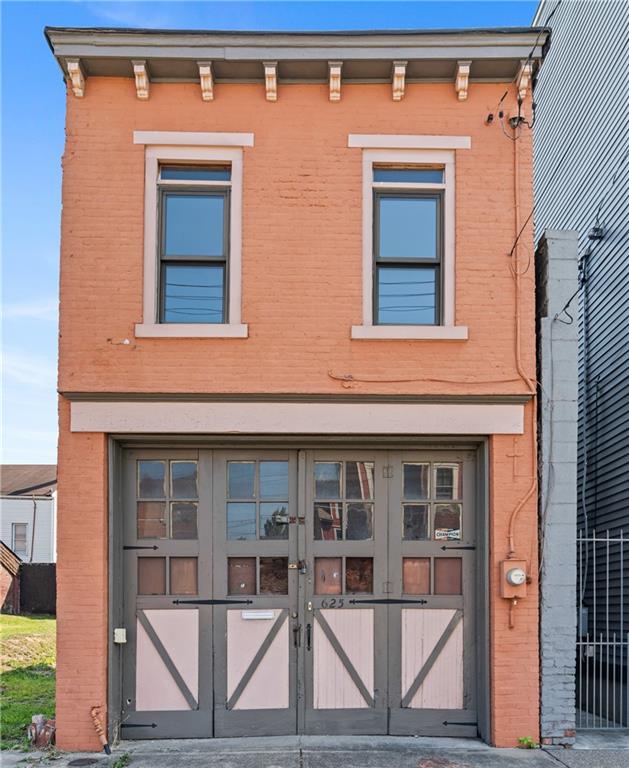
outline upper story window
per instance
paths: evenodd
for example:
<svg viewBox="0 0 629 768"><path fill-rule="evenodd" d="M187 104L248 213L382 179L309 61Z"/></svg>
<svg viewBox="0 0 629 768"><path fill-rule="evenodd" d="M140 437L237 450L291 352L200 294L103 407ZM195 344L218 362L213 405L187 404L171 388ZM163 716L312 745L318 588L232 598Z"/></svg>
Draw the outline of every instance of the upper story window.
<svg viewBox="0 0 629 768"><path fill-rule="evenodd" d="M170 338L248 338L248 327L241 321L242 201L244 147L253 147L253 133L219 133L135 131L134 142L145 146L143 317L135 326L135 337Z"/></svg>
<svg viewBox="0 0 629 768"><path fill-rule="evenodd" d="M160 240L159 245L160 271L160 323L228 323L228 285L231 166L189 166L161 165L159 173Z"/></svg>
<svg viewBox="0 0 629 768"><path fill-rule="evenodd" d="M22 559L27 558L28 546L27 538L28 528L28 523L12 523L12 549L15 554Z"/></svg>
<svg viewBox="0 0 629 768"><path fill-rule="evenodd" d="M373 200L374 312L373 323L379 325L437 325L441 323L441 267L443 243L443 204L444 168L402 167L387 167L373 166Z"/></svg>
<svg viewBox="0 0 629 768"><path fill-rule="evenodd" d="M362 324L351 326L351 338L369 340L415 339L420 340L467 340L468 327L456 324L455 299L455 173L456 150L470 148L469 137L349 134L348 146L362 149L363 211L363 229Z"/></svg>

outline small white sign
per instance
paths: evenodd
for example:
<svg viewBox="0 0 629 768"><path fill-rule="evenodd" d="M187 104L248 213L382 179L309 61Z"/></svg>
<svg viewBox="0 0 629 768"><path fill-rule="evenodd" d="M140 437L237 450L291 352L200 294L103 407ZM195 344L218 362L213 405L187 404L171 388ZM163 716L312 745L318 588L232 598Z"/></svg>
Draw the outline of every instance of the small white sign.
<svg viewBox="0 0 629 768"><path fill-rule="evenodd" d="M274 618L274 610L244 610L240 612L242 618L248 620L269 620Z"/></svg>

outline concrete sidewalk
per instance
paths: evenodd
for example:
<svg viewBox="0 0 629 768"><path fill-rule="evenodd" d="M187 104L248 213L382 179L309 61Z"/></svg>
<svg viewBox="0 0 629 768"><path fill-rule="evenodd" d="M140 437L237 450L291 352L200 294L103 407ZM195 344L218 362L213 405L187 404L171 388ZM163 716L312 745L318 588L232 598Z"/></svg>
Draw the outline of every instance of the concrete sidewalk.
<svg viewBox="0 0 629 768"><path fill-rule="evenodd" d="M124 742L116 746L111 757L100 754L78 754L2 753L0 761L3 768L34 766L58 766L62 768L77 768L91 765L97 768L120 768L127 765L133 768L264 768L562 768L629 768L629 751L622 740L617 741L602 740L592 746L605 748L562 750L558 749L546 750L494 749L477 740L392 737L349 737L296 736L256 738Z"/></svg>

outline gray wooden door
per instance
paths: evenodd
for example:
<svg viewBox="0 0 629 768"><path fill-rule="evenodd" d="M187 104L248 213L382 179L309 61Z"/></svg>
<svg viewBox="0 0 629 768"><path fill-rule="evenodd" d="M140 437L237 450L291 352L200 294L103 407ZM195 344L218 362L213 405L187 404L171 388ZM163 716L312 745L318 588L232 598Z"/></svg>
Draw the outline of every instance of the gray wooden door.
<svg viewBox="0 0 629 768"><path fill-rule="evenodd" d="M450 453L430 452L389 453L389 531L388 561L391 604L388 609L388 634L390 734L476 736L475 621L475 461L472 452Z"/></svg>
<svg viewBox="0 0 629 768"><path fill-rule="evenodd" d="M304 546L306 565L303 620L305 628L304 680L304 730L308 733L339 734L387 734L387 608L379 602L387 595L387 482L384 478L385 453L364 451L318 451L307 453L305 458L304 509Z"/></svg>
<svg viewBox="0 0 629 768"><path fill-rule="evenodd" d="M210 541L211 521L210 481L210 455L206 451L128 451L123 467L123 555L126 643L120 646L123 659L122 711L120 719L122 739L212 736L211 607L201 602L212 597L209 551L204 542Z"/></svg>
<svg viewBox="0 0 629 768"><path fill-rule="evenodd" d="M403 734L467 736L476 734L475 620L475 469L473 452L344 450L281 451L129 450L123 469L124 578L127 643L120 647L124 663L123 676L122 737L149 738L293 734Z"/></svg>
<svg viewBox="0 0 629 768"><path fill-rule="evenodd" d="M293 734L297 732L297 653L300 640L297 603L299 571L297 560L297 488L296 453L284 451L214 453L213 555L214 597L220 603L213 608L215 736Z"/></svg>

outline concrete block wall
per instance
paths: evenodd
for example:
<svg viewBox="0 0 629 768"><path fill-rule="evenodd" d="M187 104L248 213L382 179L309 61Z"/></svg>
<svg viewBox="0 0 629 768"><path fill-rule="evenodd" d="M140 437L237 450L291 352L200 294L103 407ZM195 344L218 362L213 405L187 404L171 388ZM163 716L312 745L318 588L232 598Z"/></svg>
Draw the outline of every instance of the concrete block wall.
<svg viewBox="0 0 629 768"><path fill-rule="evenodd" d="M578 334L577 297L573 298L567 314L562 310L578 289L578 235L571 231L547 231L540 242L537 254L538 352L538 375L541 385L539 416L540 524L541 580L540 589L541 716L540 729L542 743L568 745L575 741L576 577L577 447Z"/></svg>

